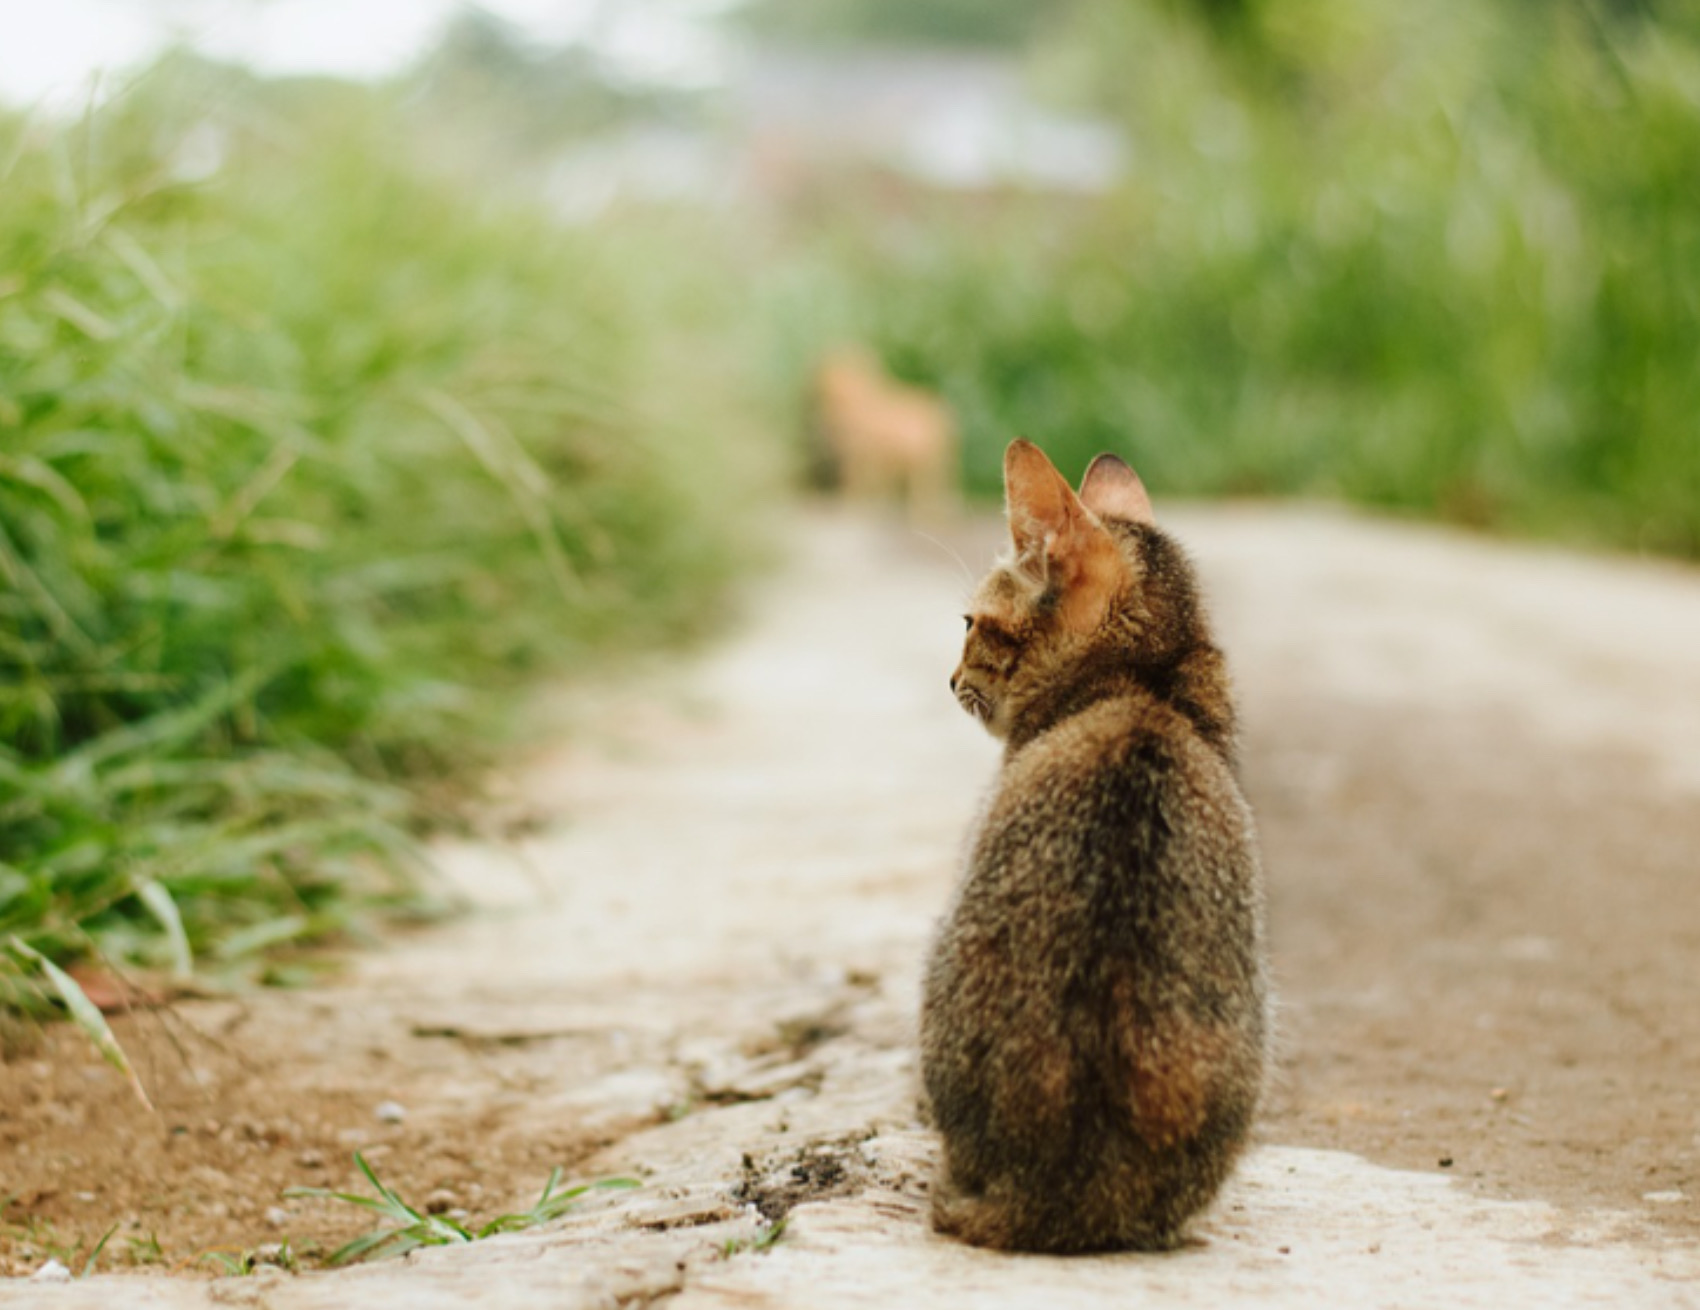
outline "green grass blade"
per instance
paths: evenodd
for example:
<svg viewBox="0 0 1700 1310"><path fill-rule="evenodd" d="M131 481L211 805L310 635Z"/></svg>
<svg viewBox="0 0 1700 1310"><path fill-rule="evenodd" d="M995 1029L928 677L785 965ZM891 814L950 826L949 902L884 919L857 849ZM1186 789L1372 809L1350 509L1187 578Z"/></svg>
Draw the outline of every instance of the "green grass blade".
<svg viewBox="0 0 1700 1310"><path fill-rule="evenodd" d="M100 1011L72 978L50 960L13 935L8 944L14 953L39 968L66 1007L74 1023L82 1029L108 1064L125 1076L138 1099L151 1112L154 1107L129 1060Z"/></svg>
<svg viewBox="0 0 1700 1310"><path fill-rule="evenodd" d="M445 1215L433 1215L428 1217L427 1224L430 1231L438 1236L445 1243L469 1242L475 1239L473 1232L457 1221Z"/></svg>
<svg viewBox="0 0 1700 1310"><path fill-rule="evenodd" d="M383 1247L400 1239L401 1233L393 1228L376 1231L350 1241L332 1253L327 1260L327 1264L333 1267L366 1259L380 1252Z"/></svg>
<svg viewBox="0 0 1700 1310"><path fill-rule="evenodd" d="M427 1217L410 1206L391 1189L380 1180L362 1153L356 1151L353 1157L359 1169L376 1191L393 1209L399 1218L404 1218L413 1224L423 1224L428 1222Z"/></svg>
<svg viewBox="0 0 1700 1310"><path fill-rule="evenodd" d="M580 1198L591 1191L607 1191L630 1190L642 1186L639 1180L627 1177L614 1177L577 1185L548 1195L531 1211L537 1222L550 1221L567 1213Z"/></svg>
<svg viewBox="0 0 1700 1310"><path fill-rule="evenodd" d="M105 1232L97 1242L84 1263L77 1278L87 1278L92 1271L99 1257L118 1228L120 1223L114 1223Z"/></svg>
<svg viewBox="0 0 1700 1310"><path fill-rule="evenodd" d="M67 516L85 522L90 521L91 517L87 504L76 488L45 461L27 456L14 456L0 453L0 479L8 479L31 487L49 496Z"/></svg>
<svg viewBox="0 0 1700 1310"><path fill-rule="evenodd" d="M310 931L311 923L304 915L283 915L231 934L218 944L215 954L220 960L235 960L252 953L299 938Z"/></svg>
<svg viewBox="0 0 1700 1310"><path fill-rule="evenodd" d="M137 887L137 895L164 931L171 956L173 977L179 981L188 981L193 976L193 959L188 937L178 906L164 886L156 881L148 880Z"/></svg>
<svg viewBox="0 0 1700 1310"><path fill-rule="evenodd" d="M57 769L62 772L85 771L119 757L181 744L193 739L211 722L235 706L251 699L255 692L269 680L272 671L262 668L251 668L211 690L194 703L180 710L160 712L139 721L103 734L62 757Z"/></svg>
<svg viewBox="0 0 1700 1310"><path fill-rule="evenodd" d="M385 1214L394 1215L393 1207L384 1200L330 1189L313 1187L298 1187L284 1190L281 1194L284 1198L332 1199Z"/></svg>

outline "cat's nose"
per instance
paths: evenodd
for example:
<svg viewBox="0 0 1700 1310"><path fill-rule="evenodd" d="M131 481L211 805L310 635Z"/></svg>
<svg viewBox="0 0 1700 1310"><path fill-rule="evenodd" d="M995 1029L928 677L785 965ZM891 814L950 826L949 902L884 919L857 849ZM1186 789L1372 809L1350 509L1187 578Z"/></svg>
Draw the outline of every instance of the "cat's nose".
<svg viewBox="0 0 1700 1310"><path fill-rule="evenodd" d="M954 674L950 677L949 682L950 689L954 695L957 688L958 677Z"/></svg>

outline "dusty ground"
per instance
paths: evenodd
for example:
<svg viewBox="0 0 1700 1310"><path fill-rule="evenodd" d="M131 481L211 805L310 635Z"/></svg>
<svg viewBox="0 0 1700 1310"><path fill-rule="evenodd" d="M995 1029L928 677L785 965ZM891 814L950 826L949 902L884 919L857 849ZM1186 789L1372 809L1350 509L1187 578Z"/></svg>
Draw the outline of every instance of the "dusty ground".
<svg viewBox="0 0 1700 1310"><path fill-rule="evenodd" d="M1307 511L1227 508L1170 515L1202 564L1247 705L1247 784L1262 821L1283 1005L1281 1066L1253 1157L1191 1251L1163 1259L1007 1260L936 1241L922 1218L931 1141L913 1119L912 1016L919 956L995 750L946 694L968 576L934 543L857 521L812 518L799 530L796 565L758 598L746 636L707 658L573 707L572 745L515 770L512 803L540 826L509 846L444 848L444 869L481 907L461 923L389 942L334 988L188 1006L122 1024L161 1110L150 1118L67 1032L0 1066L0 1269L21 1276L53 1255L76 1267L114 1224L98 1268L201 1270L283 1243L304 1269L366 1226L354 1208L278 1195L290 1185L356 1187L355 1148L408 1198L478 1218L527 1205L554 1164L581 1178L631 1173L646 1184L547 1230L348 1272L190 1282L110 1276L63 1288L0 1281L0 1305L463 1304L873 1305L930 1291L1018 1305L1068 1289L1084 1305L1142 1290L1158 1305L1339 1305L1342 1279L1401 1306L1589 1302L1700 1307L1700 1007L1693 1002L1700 904L1692 889L1700 824L1700 575L1665 566L1599 562ZM948 543L978 572L998 537L979 524ZM782 1240L758 1255L765 1222L791 1215Z"/></svg>

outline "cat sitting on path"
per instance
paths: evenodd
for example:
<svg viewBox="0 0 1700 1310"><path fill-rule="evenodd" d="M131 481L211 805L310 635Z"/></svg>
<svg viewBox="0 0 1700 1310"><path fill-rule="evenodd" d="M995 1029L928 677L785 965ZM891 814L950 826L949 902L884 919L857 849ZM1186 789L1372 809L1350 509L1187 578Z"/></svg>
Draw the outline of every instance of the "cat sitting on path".
<svg viewBox="0 0 1700 1310"><path fill-rule="evenodd" d="M1176 1247L1189 1220L1215 1197L1243 1148L1263 1084L1269 1031L1261 878L1251 815L1235 779L1235 715L1223 656L1213 642L1189 561L1156 523L1142 482L1122 460L1101 454L1086 472L1078 497L1037 446L1017 440L1006 451L1005 484L1013 553L993 568L971 601L964 653L950 684L960 704L1006 745L1002 767L928 963L920 1024L925 1094L944 1146L933 1194L934 1227L973 1244L1013 1250L1066 1252Z"/></svg>

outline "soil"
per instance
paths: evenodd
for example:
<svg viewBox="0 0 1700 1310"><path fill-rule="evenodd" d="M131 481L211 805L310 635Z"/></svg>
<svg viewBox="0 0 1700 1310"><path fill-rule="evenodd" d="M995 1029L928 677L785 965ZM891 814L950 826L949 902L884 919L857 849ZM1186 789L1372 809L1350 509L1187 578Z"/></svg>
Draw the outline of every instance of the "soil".
<svg viewBox="0 0 1700 1310"><path fill-rule="evenodd" d="M1266 756L1252 762L1251 787L1261 803L1268 858L1282 880L1274 909L1274 949L1282 976L1286 1059L1264 1125L1273 1140L1339 1147L1400 1167L1449 1169L1502 1195L1544 1197L1573 1207L1637 1209L1672 1232L1700 1237L1700 1205L1643 1206L1645 1194L1675 1191L1700 1199L1700 1009L1690 1002L1700 950L1700 901L1690 890L1700 843L1700 805L1659 793L1645 765L1625 755L1552 752L1511 723L1437 724L1408 714L1368 714L1319 740L1301 706L1282 720L1289 749L1327 750L1339 771L1326 827L1300 817L1312 810Z"/></svg>
<svg viewBox="0 0 1700 1310"><path fill-rule="evenodd" d="M396 935L324 988L188 1002L115 1022L156 1104L150 1115L71 1030L9 1035L0 1086L0 1273L26 1275L52 1256L78 1269L110 1229L98 1269L216 1275L257 1260L312 1270L370 1222L355 1206L282 1194L295 1186L362 1190L354 1150L408 1200L475 1222L529 1206L554 1166L579 1179L631 1173L643 1189L597 1202L546 1240L578 1247L586 1301L733 1304L731 1252L762 1247L798 1206L813 1213L821 1270L835 1241L900 1265L923 1234L929 1138L914 1116L912 1027L918 960L995 751L945 694L967 580L948 555L982 566L999 540L994 523L962 524L942 543L892 526L818 512L799 523L794 565L757 597L743 637L709 656L562 701L570 743L514 765L507 789L529 835L441 849L444 874L477 908L451 926ZM1670 566L1587 559L1314 511L1227 507L1169 515L1202 566L1245 699L1245 781L1262 825L1280 1003L1280 1059L1244 1187L1204 1232L1217 1251L1257 1235L1270 1173L1318 1179L1320 1214L1343 1176L1413 1191L1426 1228L1447 1212L1427 1183L1293 1149L1324 1148L1452 1181L1443 1193L1540 1205L1479 1214L1538 1214L1538 1241L1644 1253L1692 1247L1700 1228L1700 1007L1693 1003L1700 900L1692 891L1700 816L1700 575Z"/></svg>

